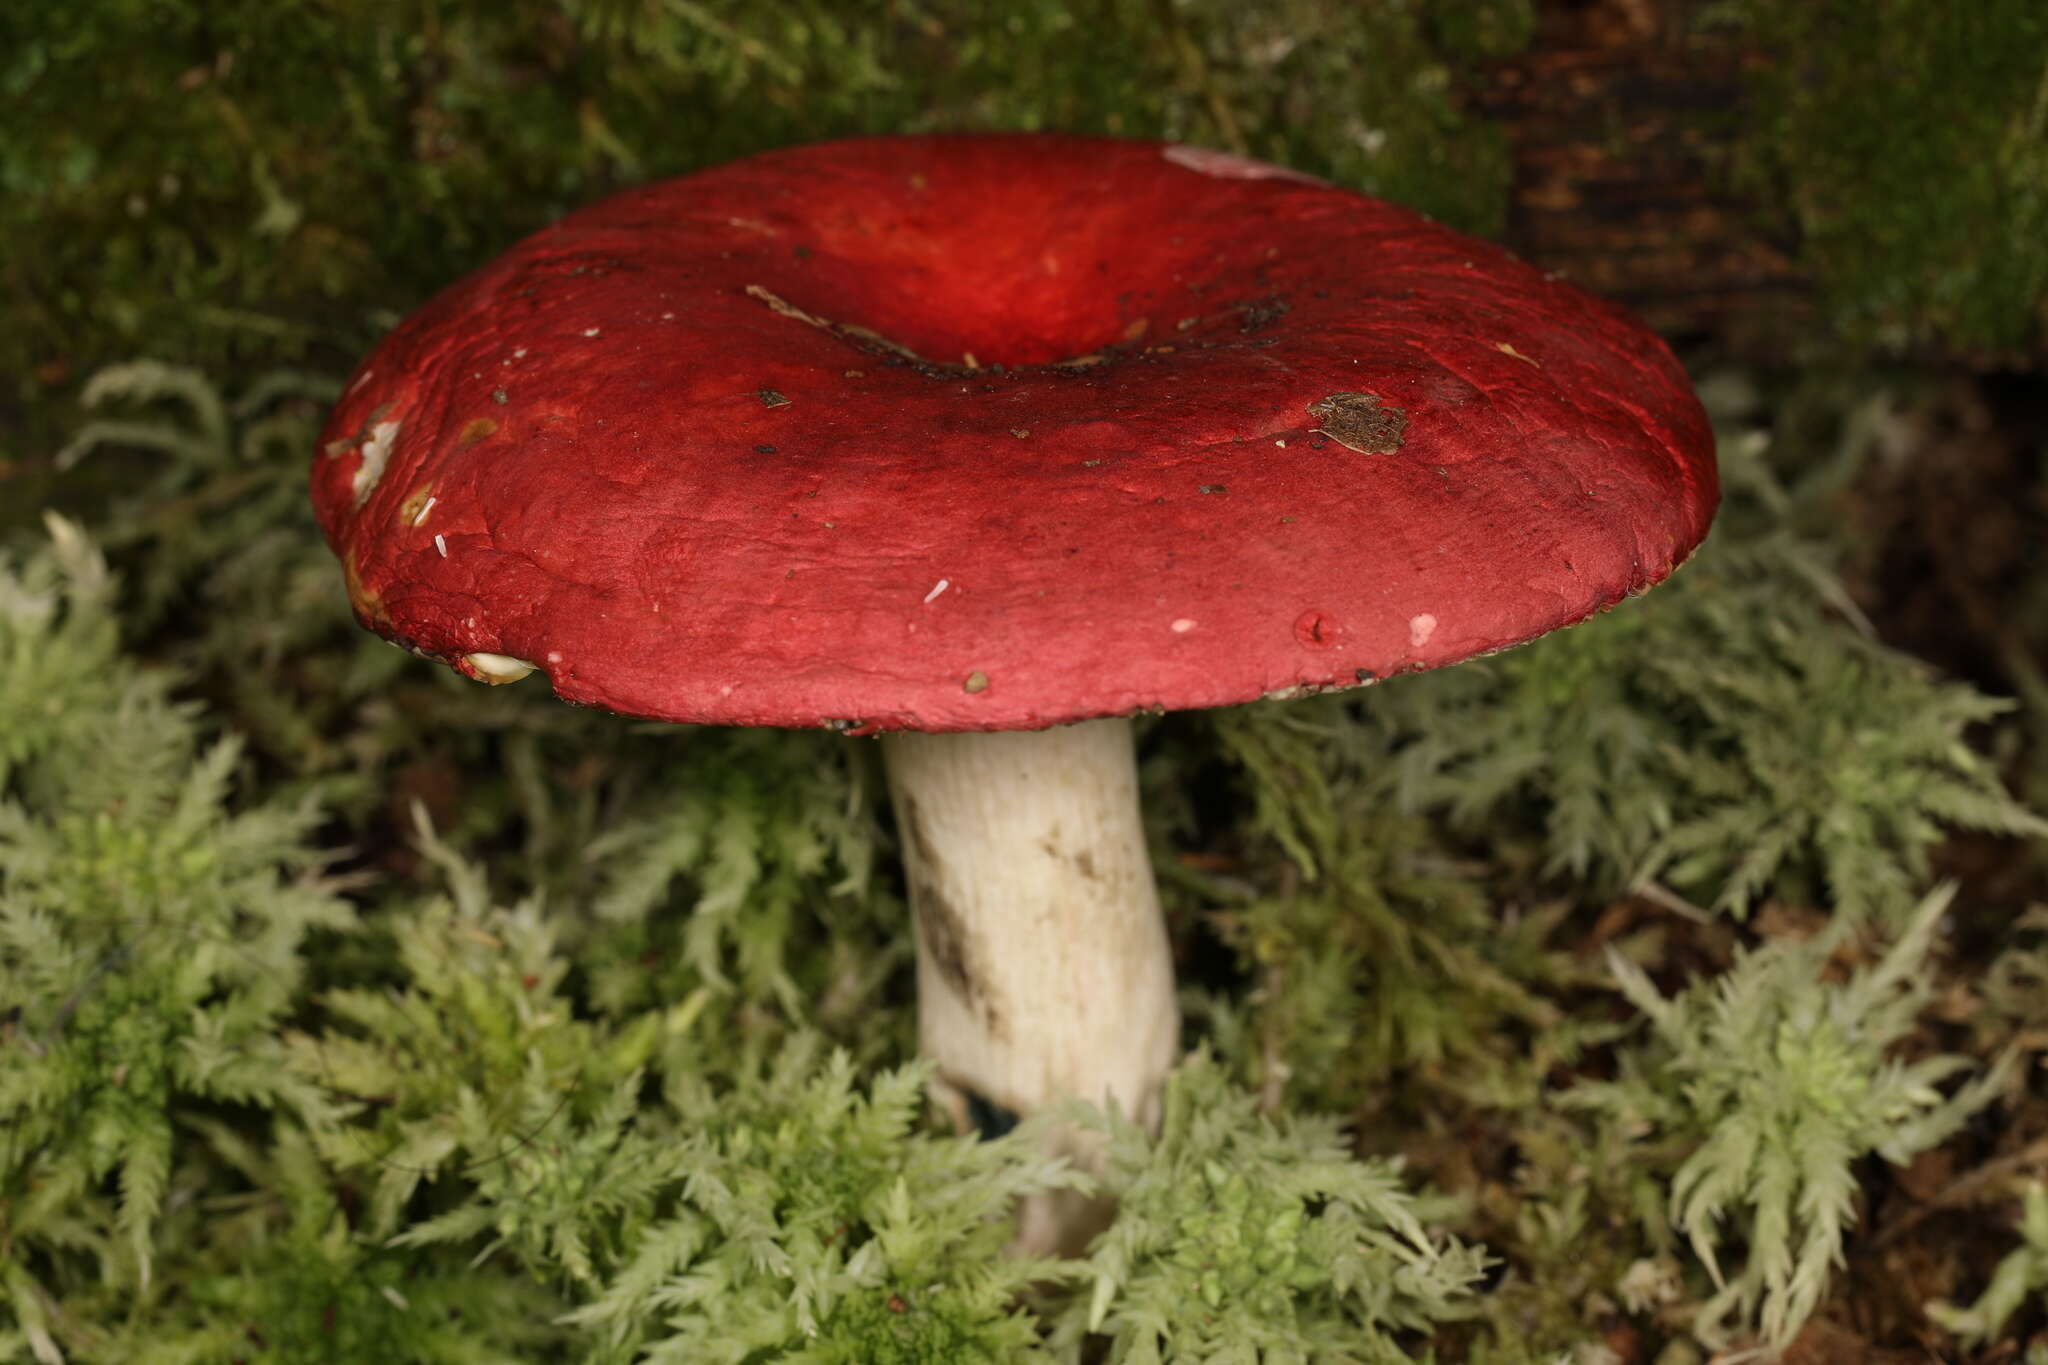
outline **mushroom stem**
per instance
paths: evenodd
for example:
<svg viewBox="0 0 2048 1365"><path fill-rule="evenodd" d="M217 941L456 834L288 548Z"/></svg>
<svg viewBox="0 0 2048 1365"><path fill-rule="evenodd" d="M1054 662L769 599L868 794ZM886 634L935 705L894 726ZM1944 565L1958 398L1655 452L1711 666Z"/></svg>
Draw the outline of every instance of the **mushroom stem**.
<svg viewBox="0 0 2048 1365"><path fill-rule="evenodd" d="M1117 1108L1149 1128L1157 1125L1164 1079L1177 1054L1178 1021L1170 951L1144 839L1130 721L1118 717L1036 732L889 734L883 747L900 828L917 940L920 1047L938 1063L940 1094L964 1128L978 1112L1025 1115L1070 1096ZM1076 1251L1100 1222L1100 1210L1071 1198L1035 1201L1023 1210L1020 1242L1031 1251ZM1068 1131L1055 1140L1061 1150L1092 1167L1096 1145L1087 1134Z"/></svg>

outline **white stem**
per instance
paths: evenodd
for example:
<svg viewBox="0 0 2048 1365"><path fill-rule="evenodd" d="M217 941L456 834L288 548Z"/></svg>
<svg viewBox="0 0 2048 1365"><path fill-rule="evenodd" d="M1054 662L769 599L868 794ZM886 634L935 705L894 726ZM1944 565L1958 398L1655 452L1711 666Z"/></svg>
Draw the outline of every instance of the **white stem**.
<svg viewBox="0 0 2048 1365"><path fill-rule="evenodd" d="M1022 1116L1071 1095L1118 1109L1151 1129L1158 1122L1163 1082L1177 1054L1178 1017L1170 952L1142 830L1130 722L1111 718L1038 732L887 735L884 745L916 922L920 1039L962 1119L968 1094ZM1026 1208L1021 1241L1035 1249L1077 1250L1078 1223L1090 1221L1071 1201ZM1059 1144L1087 1165L1095 1153L1083 1135L1069 1134Z"/></svg>

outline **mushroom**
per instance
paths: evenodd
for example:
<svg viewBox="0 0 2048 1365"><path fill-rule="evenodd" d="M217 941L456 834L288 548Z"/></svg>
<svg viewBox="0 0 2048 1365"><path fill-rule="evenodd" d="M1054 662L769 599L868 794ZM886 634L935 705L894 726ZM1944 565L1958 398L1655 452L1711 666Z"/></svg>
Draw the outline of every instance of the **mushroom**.
<svg viewBox="0 0 2048 1365"><path fill-rule="evenodd" d="M1171 959L1141 828L1129 717L1356 686L1502 649L1590 616L1666 577L1703 538L1718 496L1709 429L1681 369L1659 341L1612 306L1413 212L1268 165L1186 146L1063 135L860 138L778 151L620 194L532 236L413 313L366 361L332 415L311 480L319 516L364 625L487 683L543 671L562 698L631 715L712 724L824 727L882 737L916 924L921 1041L958 1116L1024 1114L1074 1095L1153 1123L1178 1043ZM1053 1202L1027 1211L1027 1243L1071 1246L1087 1212Z"/></svg>

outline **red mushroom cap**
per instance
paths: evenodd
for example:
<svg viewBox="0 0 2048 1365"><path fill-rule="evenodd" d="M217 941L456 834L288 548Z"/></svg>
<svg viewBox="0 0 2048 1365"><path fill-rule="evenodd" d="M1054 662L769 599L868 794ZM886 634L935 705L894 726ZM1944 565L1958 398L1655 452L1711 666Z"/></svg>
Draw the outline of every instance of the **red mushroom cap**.
<svg viewBox="0 0 2048 1365"><path fill-rule="evenodd" d="M315 505L367 626L476 675L502 654L544 669L563 698L638 715L690 722L941 730L1023 729L1150 708L1207 707L1455 663L1582 619L1665 578L1703 538L1718 498L1710 430L1683 373L1661 342L1613 306L1415 213L1272 166L1174 145L1060 135L867 138L782 150L614 196L527 239L418 310L371 354L332 415L312 479Z"/></svg>

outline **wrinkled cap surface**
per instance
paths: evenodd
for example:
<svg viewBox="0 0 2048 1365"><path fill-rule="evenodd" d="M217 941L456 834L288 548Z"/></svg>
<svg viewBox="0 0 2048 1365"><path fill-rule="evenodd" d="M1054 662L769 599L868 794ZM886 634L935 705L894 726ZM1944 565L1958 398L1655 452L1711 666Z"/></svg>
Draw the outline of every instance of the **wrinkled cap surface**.
<svg viewBox="0 0 2048 1365"><path fill-rule="evenodd" d="M443 292L397 328L363 364L331 417L313 473L314 503L365 625L475 676L506 677L530 662L572 701L675 721L878 729L1001 730L1345 686L1459 661L1575 622L1663 579L1703 538L1718 497L1710 431L1683 373L1660 341L1610 305L1415 213L1271 166L1171 144L1037 135L868 138L786 149L622 194L565 218Z"/></svg>

